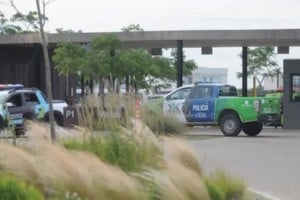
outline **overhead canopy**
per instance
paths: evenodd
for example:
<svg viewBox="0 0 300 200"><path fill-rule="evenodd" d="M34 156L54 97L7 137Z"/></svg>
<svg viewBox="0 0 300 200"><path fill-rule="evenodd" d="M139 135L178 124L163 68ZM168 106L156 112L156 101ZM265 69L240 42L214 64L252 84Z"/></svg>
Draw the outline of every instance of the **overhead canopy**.
<svg viewBox="0 0 300 200"><path fill-rule="evenodd" d="M268 29L264 30L205 30L183 31L155 31L133 32L111 32L118 35L125 47L140 48L175 48L177 44L176 41L181 40L183 41L183 47L230 47L253 46L300 46L300 29ZM59 42L66 41L78 43L88 43L94 38L109 32L99 32L97 33L70 33L48 34L48 41L50 45L55 44ZM39 34L20 34L16 35L0 35L0 45L19 45L40 43L40 38Z"/></svg>

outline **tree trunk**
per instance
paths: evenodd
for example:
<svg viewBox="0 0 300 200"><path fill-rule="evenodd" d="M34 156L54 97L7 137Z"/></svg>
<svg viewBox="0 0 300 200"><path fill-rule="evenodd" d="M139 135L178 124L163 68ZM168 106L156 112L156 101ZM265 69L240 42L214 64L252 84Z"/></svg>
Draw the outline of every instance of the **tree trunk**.
<svg viewBox="0 0 300 200"><path fill-rule="evenodd" d="M115 92L118 94L120 94L120 83L118 78L115 78L115 82L114 80L115 84Z"/></svg>
<svg viewBox="0 0 300 200"><path fill-rule="evenodd" d="M99 93L101 100L101 105L103 109L105 106L105 94L104 90L105 86L105 80L101 75L99 78Z"/></svg>
<svg viewBox="0 0 300 200"><path fill-rule="evenodd" d="M93 81L93 76L90 77L89 86L90 90L90 94L93 94L94 88L94 81L93 83L94 79Z"/></svg>
<svg viewBox="0 0 300 200"><path fill-rule="evenodd" d="M82 75L81 78L81 96L84 97L85 86L84 75Z"/></svg>
<svg viewBox="0 0 300 200"><path fill-rule="evenodd" d="M49 57L48 49L48 45L46 39L46 38L43 27L42 17L40 7L39 0L36 0L37 9L38 13L40 29L40 31L42 42L44 58L45 65L46 81L46 85L48 98L49 106L49 119L50 127L51 141L54 143L56 140L56 136L54 124L54 118L53 105L52 88L51 73Z"/></svg>
<svg viewBox="0 0 300 200"><path fill-rule="evenodd" d="M256 85L256 78L254 75L253 80L253 96L256 96L257 95L256 88L257 90Z"/></svg>
<svg viewBox="0 0 300 200"><path fill-rule="evenodd" d="M130 86L128 85L130 84L129 81L129 77L127 74L125 77L126 91L126 93L129 93Z"/></svg>

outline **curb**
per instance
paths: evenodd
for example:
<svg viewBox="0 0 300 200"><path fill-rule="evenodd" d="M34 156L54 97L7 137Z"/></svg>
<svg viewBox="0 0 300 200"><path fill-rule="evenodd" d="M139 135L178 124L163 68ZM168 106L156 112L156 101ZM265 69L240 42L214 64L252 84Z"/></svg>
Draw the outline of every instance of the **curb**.
<svg viewBox="0 0 300 200"><path fill-rule="evenodd" d="M266 192L259 191L252 188L248 188L248 190L261 196L270 200L280 200L282 199L273 196Z"/></svg>

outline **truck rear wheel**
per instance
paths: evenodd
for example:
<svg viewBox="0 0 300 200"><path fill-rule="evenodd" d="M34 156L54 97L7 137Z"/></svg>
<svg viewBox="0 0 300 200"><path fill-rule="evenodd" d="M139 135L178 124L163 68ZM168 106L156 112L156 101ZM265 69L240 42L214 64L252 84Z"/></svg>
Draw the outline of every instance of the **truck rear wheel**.
<svg viewBox="0 0 300 200"><path fill-rule="evenodd" d="M233 113L229 113L224 115L223 115L220 121L220 128L222 132L225 136L237 136L241 131L241 123L239 118Z"/></svg>
<svg viewBox="0 0 300 200"><path fill-rule="evenodd" d="M249 123L244 123L242 128L243 132L249 136L255 136L259 134L263 128L263 124L258 122L247 122Z"/></svg>
<svg viewBox="0 0 300 200"><path fill-rule="evenodd" d="M61 113L54 111L54 120L57 125L62 126L63 126L63 117ZM49 122L49 113L46 113L45 117L44 118L45 121L48 122Z"/></svg>

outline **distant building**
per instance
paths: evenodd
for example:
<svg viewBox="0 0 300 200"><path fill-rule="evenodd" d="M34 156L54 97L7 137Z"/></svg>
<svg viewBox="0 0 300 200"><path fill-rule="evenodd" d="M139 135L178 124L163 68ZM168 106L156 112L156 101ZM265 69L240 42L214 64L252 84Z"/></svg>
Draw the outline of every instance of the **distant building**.
<svg viewBox="0 0 300 200"><path fill-rule="evenodd" d="M202 67L198 67L197 69L192 72L192 75L186 76L183 77L183 85L192 84L199 81L204 82L218 83L227 84L228 74L228 69L226 68L216 68ZM177 88L177 83L175 82L168 82L169 86L170 87L164 88L160 87L157 91L152 91L153 94L162 93L166 93L171 91ZM157 81L162 85L167 84L162 81Z"/></svg>
<svg viewBox="0 0 300 200"><path fill-rule="evenodd" d="M283 77L281 76L279 76L278 80L275 76L275 78L271 78L269 77L265 78L263 86L264 86L264 90L276 90L278 88L283 88Z"/></svg>
<svg viewBox="0 0 300 200"><path fill-rule="evenodd" d="M207 82L218 83L227 84L228 80L228 69L226 68L214 68L202 67L198 67L197 69L192 72L192 78L188 80L191 80L191 84L192 83L200 81L203 82Z"/></svg>

